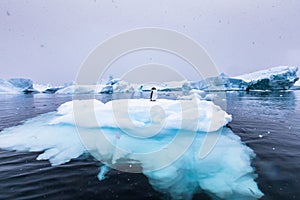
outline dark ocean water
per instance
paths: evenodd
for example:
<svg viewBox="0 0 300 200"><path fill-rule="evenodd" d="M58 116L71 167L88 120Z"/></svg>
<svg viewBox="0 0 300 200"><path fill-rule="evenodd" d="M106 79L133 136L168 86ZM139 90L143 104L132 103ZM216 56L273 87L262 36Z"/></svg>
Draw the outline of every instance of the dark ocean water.
<svg viewBox="0 0 300 200"><path fill-rule="evenodd" d="M299 183L300 175L300 91L275 92L264 92L227 92L227 112L233 115L233 121L228 125L257 155L252 164L258 175L257 182L264 195L263 200L276 199L300 199ZM8 151L0 149L0 199L109 199L159 199L164 195L155 191L148 182L147 178L141 174L131 174L113 170L108 173L109 178L100 182L97 178L100 163L89 157L83 157L53 168L48 161L36 161L37 153ZM61 104L73 98L67 95L40 94L34 95L0 95L0 130L20 124L24 120L48 112L53 111ZM144 96L124 95L98 95L97 99L106 102L112 99L125 98L136 98ZM205 194L196 194L193 199L211 199ZM162 97L173 99L175 95L166 93ZM149 94L144 94L145 98Z"/></svg>

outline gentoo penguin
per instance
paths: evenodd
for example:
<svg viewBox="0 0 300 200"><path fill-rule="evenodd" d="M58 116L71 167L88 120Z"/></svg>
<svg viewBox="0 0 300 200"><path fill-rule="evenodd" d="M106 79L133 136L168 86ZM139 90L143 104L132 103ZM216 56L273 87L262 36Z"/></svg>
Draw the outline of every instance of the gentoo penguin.
<svg viewBox="0 0 300 200"><path fill-rule="evenodd" d="M157 91L155 87L152 87L150 97L150 101L156 101L157 97Z"/></svg>

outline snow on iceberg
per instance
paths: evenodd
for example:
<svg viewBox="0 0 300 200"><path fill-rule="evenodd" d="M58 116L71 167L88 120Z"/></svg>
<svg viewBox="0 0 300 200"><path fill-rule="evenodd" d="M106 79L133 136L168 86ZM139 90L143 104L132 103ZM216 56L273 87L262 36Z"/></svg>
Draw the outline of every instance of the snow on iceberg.
<svg viewBox="0 0 300 200"><path fill-rule="evenodd" d="M106 93L110 94L115 93L131 93L135 91L134 85L131 84L125 81L117 79L111 79L113 80L109 80L105 87L103 87L100 93Z"/></svg>
<svg viewBox="0 0 300 200"><path fill-rule="evenodd" d="M264 70L257 71L249 74L242 75L235 77L230 77L223 73L216 77L210 77L204 80L196 81L191 81L183 85L184 90L190 90L192 89L209 91L222 90L285 90L291 88L298 79L297 74L298 67L278 66L280 67L275 67Z"/></svg>
<svg viewBox="0 0 300 200"><path fill-rule="evenodd" d="M104 86L102 85L72 85L65 87L56 91L55 93L58 94L87 94L100 93L100 92Z"/></svg>
<svg viewBox="0 0 300 200"><path fill-rule="evenodd" d="M33 88L37 91L41 93L47 93L51 94L54 93L60 89L64 88L62 87L64 86L53 86L50 84L45 85L41 84L33 84Z"/></svg>
<svg viewBox="0 0 300 200"><path fill-rule="evenodd" d="M204 79L206 80L195 81L191 81L187 83L186 83L182 86L185 91L191 90L193 89L197 90L214 91L233 90L246 90L247 86L248 86L246 82L240 79L235 78L231 78L227 75L223 73L222 72L219 76L215 77L211 77Z"/></svg>
<svg viewBox="0 0 300 200"><path fill-rule="evenodd" d="M20 93L20 91L10 83L8 81L1 79L0 80L0 94L16 94Z"/></svg>
<svg viewBox="0 0 300 200"><path fill-rule="evenodd" d="M127 164L133 168L138 165L148 178L152 187L174 199L191 199L195 192L204 191L214 198L231 199L257 199L263 195L257 186L253 169L251 165L251 160L255 155L252 150L242 143L239 137L232 133L232 131L224 126L231 120L231 116L211 102L203 101L196 98L192 101L160 100L154 103L146 99L115 100L105 103L95 100L75 100L62 104L56 112L47 113L28 120L21 125L5 129L0 134L0 148L11 150L43 152L38 156L38 160L44 159L50 161L53 166L65 163L85 153L89 153L110 167L123 166ZM208 142L217 139L207 155L203 157L202 152ZM102 167L98 176L99 180L103 180L109 168Z"/></svg>
<svg viewBox="0 0 300 200"><path fill-rule="evenodd" d="M172 91L181 91L182 89L182 87L186 81L169 81L171 82L155 83L144 83L140 85L140 90L145 91L151 91L151 88L154 87L159 91L167 91L165 92Z"/></svg>
<svg viewBox="0 0 300 200"><path fill-rule="evenodd" d="M32 80L23 78L11 78L13 79L6 80L0 79L0 94L11 94L28 93L32 93L37 92L37 91L33 89L33 85Z"/></svg>
<svg viewBox="0 0 300 200"><path fill-rule="evenodd" d="M256 89L261 90L285 90L291 88L294 84L294 83L300 79L297 76L298 67L280 66L278 67L274 67L269 69L257 71L252 73L243 75L237 77L235 78L241 79L247 83L248 85L246 90Z"/></svg>
<svg viewBox="0 0 300 200"><path fill-rule="evenodd" d="M104 84L86 85L75 85L77 84L71 85L60 89L55 93L60 94L92 94L105 93L109 94L116 93L131 93L135 91L134 86L124 81L116 79L112 79L114 80L110 80L108 83Z"/></svg>
<svg viewBox="0 0 300 200"><path fill-rule="evenodd" d="M295 84L289 89L296 90L300 90L300 80L296 81Z"/></svg>

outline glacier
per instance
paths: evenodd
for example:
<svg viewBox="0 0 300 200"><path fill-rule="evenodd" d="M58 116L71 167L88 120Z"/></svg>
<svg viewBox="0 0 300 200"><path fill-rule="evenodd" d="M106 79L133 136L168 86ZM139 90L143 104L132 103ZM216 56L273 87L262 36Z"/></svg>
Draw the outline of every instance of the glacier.
<svg viewBox="0 0 300 200"><path fill-rule="evenodd" d="M48 160L54 166L63 164L84 154L90 154L106 165L100 168L98 176L99 181L109 177L109 169L121 166L128 165L126 169L141 168L141 172L148 177L149 181L153 188L173 199L191 199L194 193L203 191L215 199L259 199L263 194L259 189L255 181L256 175L251 165L251 160L255 155L251 149L241 142L240 138L224 125L232 120L232 116L228 114L214 103L193 98L193 100L172 100L160 99L155 102L151 102L147 99L129 99L115 100L104 103L93 99L85 100L74 100L63 104L54 112L46 113L25 121L23 124L5 129L0 133L0 149L35 152L42 152L36 159L41 160ZM207 154L203 154L209 141L216 141L211 147Z"/></svg>

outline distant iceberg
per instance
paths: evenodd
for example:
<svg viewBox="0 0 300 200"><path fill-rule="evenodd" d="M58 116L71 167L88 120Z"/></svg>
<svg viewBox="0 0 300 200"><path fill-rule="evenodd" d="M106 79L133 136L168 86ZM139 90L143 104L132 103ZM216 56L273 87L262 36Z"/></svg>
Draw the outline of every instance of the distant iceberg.
<svg viewBox="0 0 300 200"><path fill-rule="evenodd" d="M154 87L159 91L163 91L167 92L172 91L182 91L182 85L187 81L169 81L171 82L155 83L145 83L141 84L139 88L140 88L141 91L151 91L151 88Z"/></svg>
<svg viewBox="0 0 300 200"><path fill-rule="evenodd" d="M223 90L234 90L238 91L257 90L286 90L292 87L299 78L297 76L298 67L278 66L280 67L274 67L269 69L257 71L249 74L242 75L235 77L230 77L223 73L216 77L211 77L204 80L198 81L192 81L184 85L184 88L189 89L193 89L210 91Z"/></svg>
<svg viewBox="0 0 300 200"><path fill-rule="evenodd" d="M247 83L247 87L246 90L286 90L292 87L299 79L297 76L298 67L278 66L280 67L269 68L271 69L262 70L248 74L242 75L235 78L240 79Z"/></svg>
<svg viewBox="0 0 300 200"><path fill-rule="evenodd" d="M108 94L117 93L132 93L137 89L133 88L136 86L129 83L119 79L112 79L114 80L110 80L105 84L85 85L83 85L73 84L63 88L60 89L55 93L60 94L95 94L104 93Z"/></svg>
<svg viewBox="0 0 300 200"><path fill-rule="evenodd" d="M211 77L207 78L204 80L196 81L192 81L183 85L183 88L185 88L185 90L190 90L192 89L210 91L215 91L234 90L246 90L247 86L248 86L246 82L241 79L234 78L230 78L230 77L223 73L222 72L219 76L215 77Z"/></svg>
<svg viewBox="0 0 300 200"><path fill-rule="evenodd" d="M190 81L174 82L171 84L152 84L156 87L161 91L186 91L188 92L193 90L206 91L236 91L259 90L286 90L291 88L299 79L297 76L298 67L279 66L265 70L258 71L253 73L243 75L235 77L230 77L223 73L216 77L209 77L204 80L196 81ZM150 90L151 84L147 87L142 87L143 91ZM292 88L300 88L296 86ZM181 87L179 86L181 83Z"/></svg>
<svg viewBox="0 0 300 200"><path fill-rule="evenodd" d="M290 89L293 90L300 90L300 80L299 80L296 82L295 83Z"/></svg>
<svg viewBox="0 0 300 200"><path fill-rule="evenodd" d="M74 84L60 89L55 92L57 94L88 94L99 93L102 89L103 86L99 85L78 85Z"/></svg>
<svg viewBox="0 0 300 200"><path fill-rule="evenodd" d="M16 94L20 93L20 91L10 83L8 81L1 79L0 80L0 94Z"/></svg>
<svg viewBox="0 0 300 200"><path fill-rule="evenodd" d="M103 181L110 167L126 165L133 168L139 166L148 178L153 188L174 199L191 199L196 192L204 191L213 198L230 199L258 199L263 195L254 180L256 176L251 165L251 160L255 155L251 149L242 143L239 137L232 133L229 128L223 127L231 120L231 116L213 103L206 101L202 101L197 98L193 100L185 100L181 101L160 99L156 102L151 102L147 99L115 100L105 103L95 100L75 100L62 104L56 112L47 113L28 120L21 125L5 129L0 133L0 148L10 150L42 152L36 159L41 160L49 160L52 165L60 165L78 157L83 154L89 153L109 167L101 167L98 178ZM207 142L216 139L216 142L204 157L201 152L205 149ZM74 108L80 111L78 116L74 119ZM96 121L89 119L94 116Z"/></svg>
<svg viewBox="0 0 300 200"><path fill-rule="evenodd" d="M33 84L33 88L40 93L44 93L51 94L57 92L58 90L63 88L63 86L53 86L50 84L45 85L41 84Z"/></svg>
<svg viewBox="0 0 300 200"><path fill-rule="evenodd" d="M6 80L0 79L0 94L12 94L29 93L33 93L38 92L33 88L33 84L32 80L23 78L11 78L13 79Z"/></svg>
<svg viewBox="0 0 300 200"><path fill-rule="evenodd" d="M177 81L156 83L130 83L120 79L115 79L111 77L109 79L106 83L100 83L93 85L79 85L74 83L69 85L53 87L50 85L45 85L33 84L30 79L15 78L15 79L4 80L0 79L0 94L37 93L35 92L65 94L94 94L105 93L109 94L118 93L123 93L146 92L150 91L152 87L156 87L157 90L161 92L183 91L188 93L192 90L217 91L230 91L267 90L277 90L300 89L300 86L294 86L295 82L299 80L297 76L298 67L281 66L259 71L234 77L230 77L223 73L216 77L209 77L204 80L190 81L182 80L184 81Z"/></svg>
<svg viewBox="0 0 300 200"><path fill-rule="evenodd" d="M102 89L100 92L101 93L110 93L108 94L117 93L132 93L136 90L135 86L125 81L118 79L112 79L111 81L110 79Z"/></svg>

